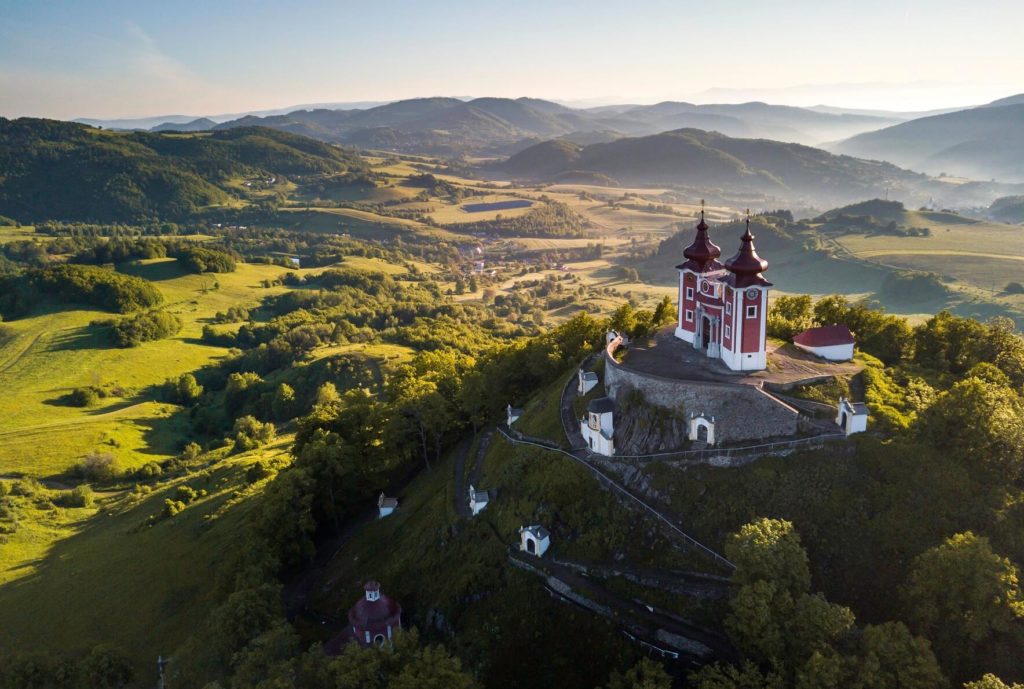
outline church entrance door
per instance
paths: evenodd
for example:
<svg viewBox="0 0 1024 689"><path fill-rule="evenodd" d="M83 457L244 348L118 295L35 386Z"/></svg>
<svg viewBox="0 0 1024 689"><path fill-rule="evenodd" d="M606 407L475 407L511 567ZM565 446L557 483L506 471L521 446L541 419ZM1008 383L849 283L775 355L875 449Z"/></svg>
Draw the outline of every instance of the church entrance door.
<svg viewBox="0 0 1024 689"><path fill-rule="evenodd" d="M706 316L702 318L701 337L701 345L704 350L708 349L711 339L711 320Z"/></svg>

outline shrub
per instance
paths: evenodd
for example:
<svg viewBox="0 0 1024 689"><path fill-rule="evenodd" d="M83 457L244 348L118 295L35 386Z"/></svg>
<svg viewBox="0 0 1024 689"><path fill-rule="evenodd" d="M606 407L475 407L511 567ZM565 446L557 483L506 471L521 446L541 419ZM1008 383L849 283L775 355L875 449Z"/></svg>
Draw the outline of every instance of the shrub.
<svg viewBox="0 0 1024 689"><path fill-rule="evenodd" d="M184 510L187 506L184 502L170 499L165 499L162 514L163 518L170 518L175 516Z"/></svg>
<svg viewBox="0 0 1024 689"><path fill-rule="evenodd" d="M67 507L82 508L94 506L94 495L90 486L83 484L72 489L63 494L60 499L60 504Z"/></svg>
<svg viewBox="0 0 1024 689"><path fill-rule="evenodd" d="M134 472L137 479L144 481L150 481L154 480L163 474L163 468L156 462L151 461L140 467Z"/></svg>
<svg viewBox="0 0 1024 689"><path fill-rule="evenodd" d="M92 451L81 460L75 467L75 474L91 482L108 482L117 477L120 473L118 462L112 454Z"/></svg>
<svg viewBox="0 0 1024 689"><path fill-rule="evenodd" d="M194 273L219 273L234 272L236 268L236 263L234 258L226 252L197 247L188 247L173 254L185 269Z"/></svg>
<svg viewBox="0 0 1024 689"><path fill-rule="evenodd" d="M105 397L105 393L101 389L94 386L77 388L66 396L67 403L76 407L89 407L97 405L101 398Z"/></svg>
<svg viewBox="0 0 1024 689"><path fill-rule="evenodd" d="M273 423L268 422L264 423L259 421L251 415L247 415L236 420L233 429L234 438L236 451L242 452L256 448L273 440L276 435L276 429Z"/></svg>
<svg viewBox="0 0 1024 689"><path fill-rule="evenodd" d="M165 311L151 311L118 321L113 327L114 339L120 347L135 347L144 342L166 338L177 333L183 325L181 320L175 315Z"/></svg>
<svg viewBox="0 0 1024 689"><path fill-rule="evenodd" d="M167 401L178 404L189 404L198 400L201 396L204 390L203 386L199 385L194 375L190 373L185 373L175 378L166 380L163 386L163 396Z"/></svg>

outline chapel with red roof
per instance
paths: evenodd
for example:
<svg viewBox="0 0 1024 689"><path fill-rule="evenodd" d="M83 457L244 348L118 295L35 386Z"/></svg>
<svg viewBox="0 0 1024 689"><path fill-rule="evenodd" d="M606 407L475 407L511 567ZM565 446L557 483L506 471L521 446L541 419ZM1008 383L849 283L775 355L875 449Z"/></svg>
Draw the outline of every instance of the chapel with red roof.
<svg viewBox="0 0 1024 689"><path fill-rule="evenodd" d="M364 587L364 597L349 609L347 618L348 627L323 647L326 654L335 655L340 654L346 644L354 642L364 647L384 645L392 640L395 633L401 630L401 606L392 598L381 593L381 585L375 581L368 581Z"/></svg>
<svg viewBox="0 0 1024 689"><path fill-rule="evenodd" d="M766 369L766 321L770 283L762 275L769 263L758 255L754 246L748 214L745 233L741 236L738 252L723 263L719 261L721 250L710 238L702 209L694 240L684 251L685 262L678 266L678 300L676 336L711 358L719 359L730 369L736 371L755 371Z"/></svg>

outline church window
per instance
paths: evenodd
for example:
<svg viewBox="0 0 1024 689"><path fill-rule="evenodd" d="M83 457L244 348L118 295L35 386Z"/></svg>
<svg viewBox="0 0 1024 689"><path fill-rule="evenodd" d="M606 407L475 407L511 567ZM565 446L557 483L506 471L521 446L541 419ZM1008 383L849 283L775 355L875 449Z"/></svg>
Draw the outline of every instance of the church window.
<svg viewBox="0 0 1024 689"><path fill-rule="evenodd" d="M693 287L687 287L686 290L686 296L687 300L692 300L694 297L694 292Z"/></svg>
<svg viewBox="0 0 1024 689"><path fill-rule="evenodd" d="M748 318L757 318L757 305L747 305L746 316Z"/></svg>
<svg viewBox="0 0 1024 689"><path fill-rule="evenodd" d="M727 302L725 307L726 315L731 315L732 313L732 304L731 302Z"/></svg>
<svg viewBox="0 0 1024 689"><path fill-rule="evenodd" d="M692 322L693 320L693 311L691 310L686 310L685 314L685 318L687 322Z"/></svg>
<svg viewBox="0 0 1024 689"><path fill-rule="evenodd" d="M731 339L731 327L727 324L724 328L724 337L727 339Z"/></svg>

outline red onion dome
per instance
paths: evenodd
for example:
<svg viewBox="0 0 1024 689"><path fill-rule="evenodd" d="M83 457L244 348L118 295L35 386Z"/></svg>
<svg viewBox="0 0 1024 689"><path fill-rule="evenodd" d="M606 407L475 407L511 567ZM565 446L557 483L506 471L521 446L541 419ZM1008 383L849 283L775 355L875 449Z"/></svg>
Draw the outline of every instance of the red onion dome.
<svg viewBox="0 0 1024 689"><path fill-rule="evenodd" d="M768 262L757 254L753 241L754 237L750 231L750 222L748 218L745 234L741 237L741 246L739 250L733 257L726 261L725 266L735 277L733 283L733 287L742 288L752 286L765 286L770 284L765 280L761 274L768 266Z"/></svg>
<svg viewBox="0 0 1024 689"><path fill-rule="evenodd" d="M399 619L401 612L401 607L396 601L380 592L380 584L371 580L364 587L365 594L364 598L360 600L349 610L348 617L350 624L360 631L366 631L376 632L385 630L388 625L396 628L400 626Z"/></svg>
<svg viewBox="0 0 1024 689"><path fill-rule="evenodd" d="M687 261L676 267L680 269L688 269L699 273L712 271L721 268L721 264L717 260L721 255L721 249L709 239L708 227L704 219L704 213L702 209L699 223L696 227L697 232L693 242L683 252Z"/></svg>

